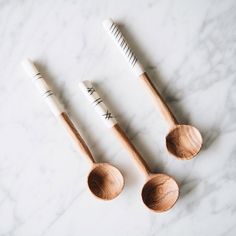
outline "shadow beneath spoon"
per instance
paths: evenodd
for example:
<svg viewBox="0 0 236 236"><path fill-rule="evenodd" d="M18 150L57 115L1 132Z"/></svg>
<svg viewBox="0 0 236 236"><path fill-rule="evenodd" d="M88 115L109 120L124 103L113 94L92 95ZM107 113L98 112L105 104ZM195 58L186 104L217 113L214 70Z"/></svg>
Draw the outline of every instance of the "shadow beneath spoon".
<svg viewBox="0 0 236 236"><path fill-rule="evenodd" d="M158 166L158 170L154 169L158 172L162 172L161 171L164 167L164 163L159 161L161 160L157 157L161 154L159 150L158 153L151 152L144 143L138 136L143 132L141 131L135 131L131 124L127 124L127 119L125 122L125 119L121 116L115 114L121 114L121 112L117 109L119 106L119 104L117 104L113 101L111 97L107 96L110 95L104 90L102 85L97 83L93 82L94 86L95 86L97 91L106 102L107 107L108 107L115 116L120 125L123 129L128 137L137 148L143 157L144 156L145 156L145 160L149 166ZM110 97L107 100L106 97Z"/></svg>
<svg viewBox="0 0 236 236"><path fill-rule="evenodd" d="M49 85L55 92L58 98L63 105L66 111L69 106L69 102L67 98L66 91L65 86L66 88L65 82L64 82L60 84L57 82L59 81L54 79L55 76L52 75L50 70L48 70L47 65L44 64L37 61L35 61L35 64L38 69L39 67L39 70L44 78L45 76L47 80L47 82Z"/></svg>
<svg viewBox="0 0 236 236"><path fill-rule="evenodd" d="M78 127L82 134L82 137L87 141L85 142L90 144L91 145L87 145L93 150L93 153L99 153L99 155L96 155L96 160L99 162L106 162L110 163L109 158L105 158L104 155L101 154L102 152L98 145L95 145L96 141L93 137L93 135L89 133L85 126L80 122L82 119L81 120L82 114L79 118L79 114L71 107L69 100L70 95L66 93L66 86L65 82L61 83L57 83L58 80L54 79L56 77L52 75L52 73L47 68L47 66L43 64L36 61L35 64L39 69L43 77L47 78L47 82L57 96L59 100L63 105L66 112L71 115L73 122L76 127ZM85 160L82 157L81 160ZM78 91L79 93L79 88Z"/></svg>
<svg viewBox="0 0 236 236"><path fill-rule="evenodd" d="M204 130L204 129L200 132L202 132L203 141L204 140L202 148L202 151L204 151L210 148L210 146L212 146L218 139L221 134L221 130L217 127L213 127L209 130Z"/></svg>
<svg viewBox="0 0 236 236"><path fill-rule="evenodd" d="M180 103L182 98L180 94L177 94L174 84L166 83L164 76L162 76L156 65L151 64L150 60L148 59L147 54L142 51L136 40L122 24L118 24L120 29L129 43L130 46L134 51L138 58L142 58L141 62L147 70L147 72L150 76L153 83L158 90L162 96L164 100L168 105L170 109L177 118L180 124L189 124L194 125L189 116L191 111L186 111ZM203 141L201 151L207 150L218 138L220 134L220 130L215 127L209 130L207 130L199 125L197 127L201 133Z"/></svg>
<svg viewBox="0 0 236 236"><path fill-rule="evenodd" d="M181 200L185 198L186 197L190 197L193 193L197 187L198 185L198 180L195 179L191 180L187 180L186 182L185 178L181 183L181 181L179 182L180 192L179 200Z"/></svg>

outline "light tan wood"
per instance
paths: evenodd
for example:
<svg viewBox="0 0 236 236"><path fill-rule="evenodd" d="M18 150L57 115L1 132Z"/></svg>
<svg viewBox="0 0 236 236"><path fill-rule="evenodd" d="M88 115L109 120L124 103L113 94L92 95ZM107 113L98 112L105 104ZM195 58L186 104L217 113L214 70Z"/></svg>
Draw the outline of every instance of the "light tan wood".
<svg viewBox="0 0 236 236"><path fill-rule="evenodd" d="M158 91L155 87L146 73L144 73L139 77L152 96L168 124L169 124L170 130L166 137L166 145L169 152L178 158L183 160L187 160L191 159L196 156L196 154L200 151L202 144L202 137L199 131L195 127L188 125L180 125L177 121L170 109L164 101Z"/></svg>
<svg viewBox="0 0 236 236"><path fill-rule="evenodd" d="M88 177L88 185L92 193L96 196L102 199L106 200L110 200L118 196L122 190L124 185L124 180L122 175L118 169L106 163L96 164L92 155L84 140L82 138L71 120L57 99L53 92L48 85L32 61L27 58L23 63L23 67L30 77L36 81L38 89L43 96L50 108L52 112L65 128L76 144L82 153L88 160L92 166L92 169Z"/></svg>
<svg viewBox="0 0 236 236"><path fill-rule="evenodd" d="M113 126L112 129L117 137L118 137L119 141L122 142L122 143L133 158L138 167L144 174L147 178L150 174L150 170L147 164L140 154L137 150L135 146L131 143L129 139L118 124L117 124Z"/></svg>
<svg viewBox="0 0 236 236"><path fill-rule="evenodd" d="M146 72L139 77L147 89L150 93L158 107L163 115L165 119L168 123L170 127L171 128L175 127L176 124L177 126L177 121L176 119L172 113L170 109L164 101L160 94L148 76Z"/></svg>
<svg viewBox="0 0 236 236"><path fill-rule="evenodd" d="M195 127L188 125L177 125L175 128L170 131L166 137L166 144L168 151L174 155L178 158L185 160L191 159L195 156L197 155L201 148L202 144L202 138L200 133Z"/></svg>
<svg viewBox="0 0 236 236"><path fill-rule="evenodd" d="M150 169L139 152L137 150L126 135L118 124L117 124L112 127L113 131L118 138L133 158L139 168L146 176L147 180L142 190L142 199L145 205L150 209L157 212L161 212L166 211L173 207L177 200L179 196L179 189L178 185L175 180L171 177L165 174L155 174L151 173Z"/></svg>
<svg viewBox="0 0 236 236"><path fill-rule="evenodd" d="M95 163L95 161L92 155L92 154L89 149L85 142L81 136L73 123L70 119L67 113L63 112L59 117L62 122L62 123L73 140L83 154L88 160L91 164Z"/></svg>
<svg viewBox="0 0 236 236"><path fill-rule="evenodd" d="M105 163L96 163L88 147L71 120L67 114L67 113L63 112L59 117L65 127L72 138L75 142L77 146L85 157L88 159L92 166L92 169L88 176L88 185L91 192L97 197L104 200L112 200L120 194L123 189L124 185L124 179L120 171L115 167L109 164Z"/></svg>
<svg viewBox="0 0 236 236"><path fill-rule="evenodd" d="M109 164L105 163L95 164L92 170L88 176L88 186L95 196L104 200L109 200L113 199L118 196L123 189L124 185L124 180L122 175L120 171L115 167Z"/></svg>
<svg viewBox="0 0 236 236"><path fill-rule="evenodd" d="M143 201L148 208L155 211L160 212L166 211L172 208L178 199L179 195L179 189L178 185L175 180L171 177L165 174L153 174L148 181L147 181L142 190L142 197Z"/></svg>

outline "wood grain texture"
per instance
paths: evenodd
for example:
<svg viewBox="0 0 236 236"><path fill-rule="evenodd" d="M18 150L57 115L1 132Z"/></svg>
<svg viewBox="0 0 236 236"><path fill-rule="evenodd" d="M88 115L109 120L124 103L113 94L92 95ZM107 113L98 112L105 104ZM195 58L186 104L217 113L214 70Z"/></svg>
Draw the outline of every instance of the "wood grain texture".
<svg viewBox="0 0 236 236"><path fill-rule="evenodd" d="M187 159L185 160L192 159L200 151L202 144L202 138L200 133L197 129L192 126L188 125L177 125L174 129L170 131L168 135L166 137L166 146L170 153L181 159Z"/></svg>
<svg viewBox="0 0 236 236"><path fill-rule="evenodd" d="M166 211L172 208L178 199L179 195L179 189L178 185L175 180L171 177L165 174L153 174L148 181L147 181L142 190L142 198L144 203L148 208L157 212L161 212Z"/></svg>
<svg viewBox="0 0 236 236"><path fill-rule="evenodd" d="M74 125L67 114L68 113L63 113L60 115L60 119L72 138L75 142L84 156L89 160L92 165L92 169L88 176L88 185L91 192L97 197L104 200L112 200L120 194L123 189L124 183L124 179L120 171L115 167L109 164L105 163L100 163L96 164L91 152L85 142L82 138Z"/></svg>
<svg viewBox="0 0 236 236"><path fill-rule="evenodd" d="M160 94L148 76L147 73L143 73L139 78L140 78L144 85L150 93L156 104L160 110L164 117L167 122L171 128L176 126L175 125L177 124L177 120L176 119L172 113L170 109L164 101Z"/></svg>
<svg viewBox="0 0 236 236"><path fill-rule="evenodd" d="M46 100L49 106L53 113L65 128L81 152L87 159L91 163L92 169L88 177L88 185L92 193L99 198L106 200L110 200L118 196L122 190L124 185L124 180L122 175L118 169L106 163L96 164L92 154L89 149L87 145L81 136L73 123L66 112L61 107L56 97L32 61L27 59L22 63L25 70L32 79L37 82L37 87L39 91L43 96Z"/></svg>
<svg viewBox="0 0 236 236"><path fill-rule="evenodd" d="M149 176L150 172L150 170L147 164L140 154L137 150L135 146L131 143L129 139L118 124L117 124L112 127L112 129L113 131L118 138L121 143L122 143L133 158L138 167L145 175L145 176Z"/></svg>
<svg viewBox="0 0 236 236"><path fill-rule="evenodd" d="M202 137L199 131L195 127L188 125L179 125L176 119L170 109L164 101L158 91L155 87L146 73L144 73L139 77L144 84L150 92L155 102L169 125L170 130L166 137L166 144L168 151L176 157L182 160L189 160L196 156L200 150L202 145Z"/></svg>
<svg viewBox="0 0 236 236"><path fill-rule="evenodd" d="M100 164L96 164L88 176L88 185L93 194L98 197L104 200L109 200L113 199L119 195L123 189L124 185L124 180L122 175L118 169L113 166L106 163L102 163Z"/></svg>
<svg viewBox="0 0 236 236"><path fill-rule="evenodd" d="M135 161L140 170L146 175L147 181L144 186L142 190L142 199L145 205L150 209L156 212L161 212L166 211L172 208L176 202L179 196L179 189L178 185L175 180L171 177L165 174L153 174L150 170L143 158L139 153L135 147L130 141L118 124L116 124L112 129L118 138L122 143L128 151Z"/></svg>

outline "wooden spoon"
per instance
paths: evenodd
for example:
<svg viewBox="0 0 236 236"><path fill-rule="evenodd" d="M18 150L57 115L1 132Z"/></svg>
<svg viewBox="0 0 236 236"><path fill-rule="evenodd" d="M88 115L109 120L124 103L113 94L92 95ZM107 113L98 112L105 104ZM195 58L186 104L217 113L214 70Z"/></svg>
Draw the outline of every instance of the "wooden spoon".
<svg viewBox="0 0 236 236"><path fill-rule="evenodd" d="M120 49L134 73L139 77L152 96L155 102L169 125L169 132L166 137L166 146L170 153L179 158L183 160L186 159L192 159L200 151L202 144L202 137L199 131L195 127L188 125L181 125L179 124L167 105L162 98L140 63L135 55L130 48L126 40L116 24L110 19L108 19L103 22L104 27L111 37L116 44Z"/></svg>
<svg viewBox="0 0 236 236"><path fill-rule="evenodd" d="M51 110L55 116L62 124L66 129L73 140L83 155L87 158L91 165L91 171L88 176L88 185L91 192L97 197L104 200L109 200L113 199L118 196L121 192L123 188L124 184L124 180L122 175L120 171L115 167L109 164L105 163L96 163L88 147L85 142L80 135L78 131L70 119L68 115L58 101L56 97L38 70L33 63L28 59L22 63L24 68L27 73L34 81L38 89L41 94L45 99Z"/></svg>
<svg viewBox="0 0 236 236"><path fill-rule="evenodd" d="M109 128L111 128L115 134L129 152L142 172L143 172L147 179L142 190L142 198L145 205L150 209L157 212L161 212L166 211L173 207L177 200L179 196L179 189L178 185L175 180L171 177L165 174L155 174L151 172L148 166L141 155L130 141L121 128L118 124L111 112L109 111L103 101L95 90L94 87L90 81L85 81L80 83L80 87L83 92L95 109L105 122Z"/></svg>

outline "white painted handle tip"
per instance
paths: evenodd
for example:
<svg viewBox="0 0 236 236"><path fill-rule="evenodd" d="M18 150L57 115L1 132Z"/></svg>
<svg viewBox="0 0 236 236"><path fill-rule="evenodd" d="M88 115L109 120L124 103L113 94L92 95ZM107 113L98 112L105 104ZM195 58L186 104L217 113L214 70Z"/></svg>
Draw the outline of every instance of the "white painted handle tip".
<svg viewBox="0 0 236 236"><path fill-rule="evenodd" d="M142 75L145 72L144 69L138 60L136 56L130 47L119 28L118 25L109 18L103 21L103 25L105 30L111 37L116 45L120 50L125 58L127 62L131 68L132 71L138 76Z"/></svg>
<svg viewBox="0 0 236 236"><path fill-rule="evenodd" d="M22 66L27 74L31 77L33 77L40 72L38 70L36 67L33 62L29 59L28 58L24 60L23 60L21 64L22 64Z"/></svg>
<svg viewBox="0 0 236 236"><path fill-rule="evenodd" d="M107 18L109 19L106 19L102 22L104 29L109 30L110 28L114 23L112 19L111 18Z"/></svg>
<svg viewBox="0 0 236 236"><path fill-rule="evenodd" d="M81 82L79 82L79 87L81 90L87 88L88 86L92 86L91 82L89 80L85 80Z"/></svg>
<svg viewBox="0 0 236 236"><path fill-rule="evenodd" d="M39 71L34 64L30 59L25 59L21 64L25 71L33 80L39 92L43 97L53 113L56 117L60 116L61 113L64 112L64 108L63 107L59 102L55 96L53 92L48 85L42 76Z"/></svg>

